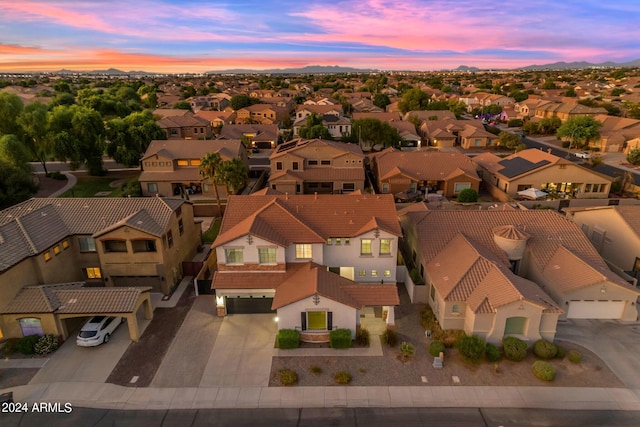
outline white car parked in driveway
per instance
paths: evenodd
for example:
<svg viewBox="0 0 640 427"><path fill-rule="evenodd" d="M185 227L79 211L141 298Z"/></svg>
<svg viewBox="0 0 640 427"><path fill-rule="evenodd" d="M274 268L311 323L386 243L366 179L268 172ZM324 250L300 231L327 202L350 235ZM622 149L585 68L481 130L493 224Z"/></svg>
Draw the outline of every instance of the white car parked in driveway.
<svg viewBox="0 0 640 427"><path fill-rule="evenodd" d="M92 346L97 346L103 343L107 343L118 326L126 320L120 317L94 316L82 327L77 337L76 343L79 346L87 347Z"/></svg>
<svg viewBox="0 0 640 427"><path fill-rule="evenodd" d="M591 158L591 154L583 151L584 152L576 152L574 155L579 158L584 159L589 159Z"/></svg>

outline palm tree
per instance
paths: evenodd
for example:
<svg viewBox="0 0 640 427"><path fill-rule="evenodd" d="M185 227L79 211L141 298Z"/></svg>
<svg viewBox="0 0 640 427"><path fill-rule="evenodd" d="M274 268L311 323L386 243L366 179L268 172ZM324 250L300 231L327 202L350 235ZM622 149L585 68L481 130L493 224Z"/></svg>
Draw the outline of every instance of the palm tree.
<svg viewBox="0 0 640 427"><path fill-rule="evenodd" d="M214 188L218 209L219 214L222 215L220 198L217 185L220 181L222 160L218 153L208 153L201 159L200 174L205 180L210 180Z"/></svg>
<svg viewBox="0 0 640 427"><path fill-rule="evenodd" d="M244 162L237 158L235 158L230 160L223 162L220 169L221 173L220 178L226 184L228 194L234 194L246 185L248 178L248 171Z"/></svg>

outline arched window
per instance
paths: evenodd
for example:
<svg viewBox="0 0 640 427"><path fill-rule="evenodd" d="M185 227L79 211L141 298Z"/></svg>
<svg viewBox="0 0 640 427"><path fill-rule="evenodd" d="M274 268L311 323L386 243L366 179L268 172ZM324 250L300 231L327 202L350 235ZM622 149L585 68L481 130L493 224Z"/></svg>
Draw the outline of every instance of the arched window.
<svg viewBox="0 0 640 427"><path fill-rule="evenodd" d="M44 335L43 332L41 323L40 319L36 318L24 318L19 320L19 321L23 336L36 335L40 335L40 336Z"/></svg>

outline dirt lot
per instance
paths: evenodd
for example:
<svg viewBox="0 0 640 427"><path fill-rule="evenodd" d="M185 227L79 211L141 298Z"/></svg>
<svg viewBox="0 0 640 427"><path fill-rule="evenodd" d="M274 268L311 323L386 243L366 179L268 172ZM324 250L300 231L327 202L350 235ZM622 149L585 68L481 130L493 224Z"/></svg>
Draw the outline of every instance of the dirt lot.
<svg viewBox="0 0 640 427"><path fill-rule="evenodd" d="M298 386L325 386L336 385L333 379L333 373L340 371L347 371L352 375L352 386L406 386L429 385L437 386L454 385L452 376L458 376L461 385L470 386L537 386L544 385L556 387L624 387L624 385L598 357L586 349L570 343L558 342L567 352L572 349L578 350L584 358L580 364L571 363L567 358L550 360L557 369L556 380L550 383L539 380L531 374L531 365L537 358L531 353L523 362L500 361L496 368L494 364L486 361L475 365L468 364L454 349L446 349L444 360L444 366L441 370L432 367L433 358L428 352L429 342L420 323L420 311L425 305L407 303L408 297L401 292L402 305L396 308L396 329L400 342L405 341L415 345L415 356L407 362L402 362L399 358L399 345L392 349L383 345L383 356L375 357L355 357L343 356L321 357L273 357L270 386L280 386L278 370L285 368L295 371L298 376ZM322 370L321 374L311 373L311 366L319 366ZM426 376L427 384L421 379Z"/></svg>

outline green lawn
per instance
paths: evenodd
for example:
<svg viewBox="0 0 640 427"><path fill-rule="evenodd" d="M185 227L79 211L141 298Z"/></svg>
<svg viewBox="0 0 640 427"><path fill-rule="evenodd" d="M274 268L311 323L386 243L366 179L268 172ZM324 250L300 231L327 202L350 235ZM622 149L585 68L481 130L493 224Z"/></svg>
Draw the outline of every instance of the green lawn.
<svg viewBox="0 0 640 427"><path fill-rule="evenodd" d="M221 219L217 217L208 230L204 233L203 234L203 242L207 243L211 243L214 241L218 234L220 229L221 223Z"/></svg>
<svg viewBox="0 0 640 427"><path fill-rule="evenodd" d="M122 178L112 177L102 177L79 175L81 176L77 176L77 182L75 186L61 195L61 197L94 197L97 192L109 191L111 193L107 197L119 197L123 195L120 186L112 188L108 185L114 181Z"/></svg>

